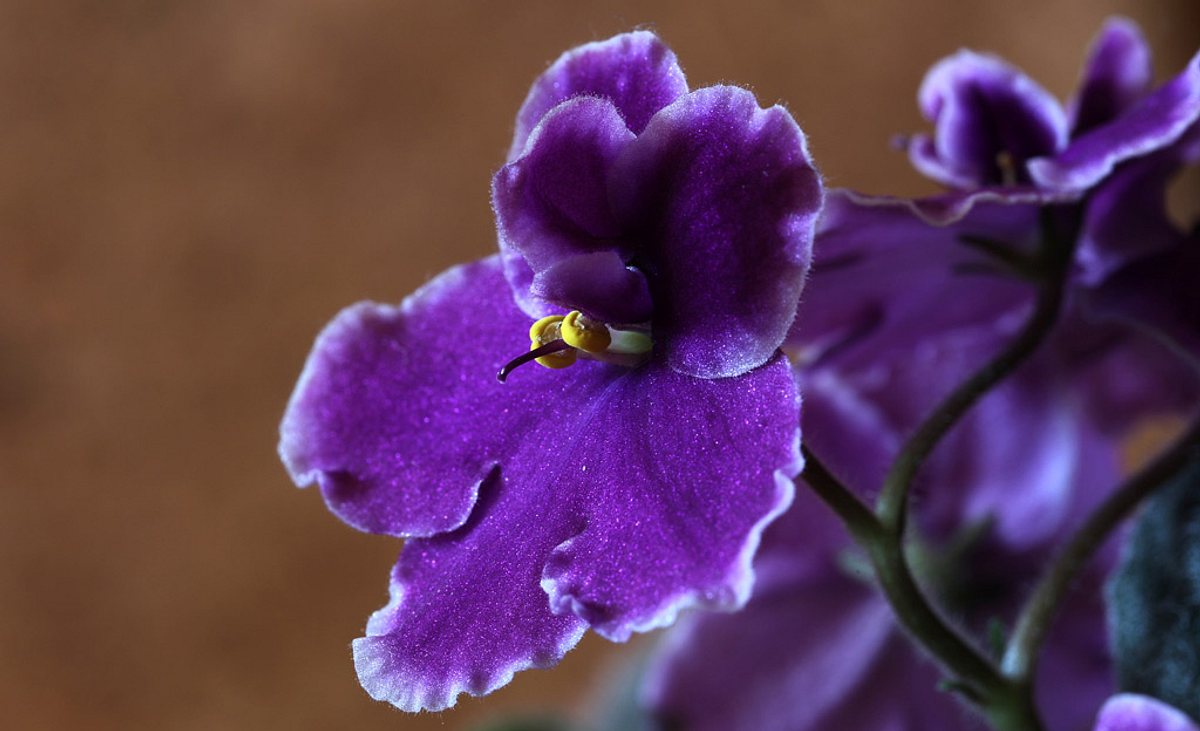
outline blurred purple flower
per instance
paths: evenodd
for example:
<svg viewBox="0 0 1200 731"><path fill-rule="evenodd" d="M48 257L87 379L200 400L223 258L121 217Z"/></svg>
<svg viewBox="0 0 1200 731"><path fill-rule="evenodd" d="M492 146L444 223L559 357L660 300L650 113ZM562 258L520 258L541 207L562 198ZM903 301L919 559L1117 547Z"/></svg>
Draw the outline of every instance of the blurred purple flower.
<svg viewBox="0 0 1200 731"><path fill-rule="evenodd" d="M1169 181L1182 167L1200 162L1200 123L1175 144L1138 164L1138 175L1130 177L1129 194L1115 201L1112 208L1114 212L1105 238L1119 241L1122 237L1157 242L1148 253L1113 271L1088 294L1088 305L1098 316L1113 318L1154 332L1200 364L1200 289L1194 285L1200 278L1200 220L1193 221L1190 233L1178 231L1167 218L1164 202ZM1150 221L1142 226L1120 225L1122 221Z"/></svg>
<svg viewBox="0 0 1200 731"><path fill-rule="evenodd" d="M918 97L922 113L934 124L934 134L915 134L905 142L911 162L919 171L953 191L913 203L917 212L934 222L945 223L960 217L980 202L1063 203L1089 197L1077 259L1080 279L1094 285L1126 261L1166 248L1173 240L1154 182L1171 174L1173 153L1155 154L1180 146L1181 140L1195 132L1200 114L1200 54L1195 55L1180 74L1153 90L1149 50L1134 22L1116 17L1106 23L1092 47L1077 91L1066 108L1031 78L998 57L963 50L937 63L924 78Z"/></svg>
<svg viewBox="0 0 1200 731"><path fill-rule="evenodd" d="M297 485L318 484L331 511L357 529L409 538L391 577L391 601L370 618L365 635L352 643L359 680L371 695L409 711L448 708L460 693L487 694L525 667L553 665L590 627L613 641L671 622L685 605L733 609L746 601L754 575L749 564L762 528L789 505L800 464L796 387L787 361L778 351L795 314L823 192L797 125L783 108L760 109L749 91L724 85L689 91L674 56L651 32L635 32L570 50L536 81L520 112L510 158L493 183L502 254L445 272L396 307L363 302L342 312L318 338L282 422L280 453ZM498 384L495 369L522 347L528 331L532 350L509 366L538 355L543 363ZM531 319L564 309L576 312L533 324Z"/></svg>
<svg viewBox="0 0 1200 731"><path fill-rule="evenodd" d="M919 171L952 189L1007 188L1030 184L1046 190L1083 192L1104 178L1121 162L1147 154L1173 143L1196 121L1200 99L1200 57L1195 57L1180 75L1153 91L1150 53L1137 26L1130 20L1115 17L1107 21L1093 44L1077 91L1066 109L1038 83L1000 58L963 49L939 62L927 74L917 95L921 111L935 126L935 135L915 134L907 143L910 158Z"/></svg>
<svg viewBox="0 0 1200 731"><path fill-rule="evenodd" d="M1132 694L1121 694L1113 697L1106 702L1101 710L1093 731L1200 731L1200 726L1181 712L1171 706L1151 697Z"/></svg>

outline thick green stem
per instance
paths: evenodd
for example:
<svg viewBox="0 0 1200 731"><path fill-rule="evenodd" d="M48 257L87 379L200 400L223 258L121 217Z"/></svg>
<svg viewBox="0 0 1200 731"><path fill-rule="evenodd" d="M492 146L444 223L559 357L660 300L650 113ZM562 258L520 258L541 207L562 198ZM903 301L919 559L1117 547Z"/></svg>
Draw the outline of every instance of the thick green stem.
<svg viewBox="0 0 1200 731"><path fill-rule="evenodd" d="M1153 461L1128 479L1099 506L1063 547L1042 577L1022 610L1003 659L1002 668L1007 677L1029 685L1036 670L1039 652L1058 610L1074 579L1112 532L1142 501L1168 482L1195 459L1200 458L1200 418L1198 418L1176 442Z"/></svg>
<svg viewBox="0 0 1200 731"><path fill-rule="evenodd" d="M820 461L817 456L805 449L806 466L802 478L824 502L836 512L871 560L877 582L893 609L898 621L920 645L955 677L950 686L960 690L967 700L979 706L985 715L1006 718L1020 716L1023 725L1016 726L1006 723L996 728L1026 731L1036 731L1040 728L1035 715L1018 713L1009 699L1013 696L1009 685L989 660L938 615L918 587L905 559L901 539L847 489Z"/></svg>

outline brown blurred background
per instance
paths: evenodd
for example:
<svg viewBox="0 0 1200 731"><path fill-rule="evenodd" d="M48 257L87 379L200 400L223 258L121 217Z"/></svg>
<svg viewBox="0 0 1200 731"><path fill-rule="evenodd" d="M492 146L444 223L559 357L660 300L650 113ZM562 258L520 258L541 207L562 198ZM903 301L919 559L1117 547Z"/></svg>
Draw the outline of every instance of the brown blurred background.
<svg viewBox="0 0 1200 731"><path fill-rule="evenodd" d="M1086 45L1105 15L1118 11L1138 19L1154 46L1159 76L1175 72L1200 42L1200 4L1193 0L1014 2L622 2L406 2L402 0L5 0L0 3L0 605L0 705L6 728L349 728L458 729L502 711L581 708L605 667L628 653L591 638L556 670L522 673L509 688L438 715L407 716L370 700L357 686L348 648L370 612L385 601L386 578L400 543L356 533L326 514L318 494L293 489L274 455L278 419L315 333L340 307L362 298L396 301L443 267L487 254L495 243L487 187L509 141L512 119L532 79L564 49L642 24L656 28L676 50L694 85L730 81L752 87L764 102L784 101L799 120L830 183L877 192L917 193L928 189L887 144L892 133L922 128L913 97L928 64L962 45L1001 52L1064 96L1075 82Z"/></svg>

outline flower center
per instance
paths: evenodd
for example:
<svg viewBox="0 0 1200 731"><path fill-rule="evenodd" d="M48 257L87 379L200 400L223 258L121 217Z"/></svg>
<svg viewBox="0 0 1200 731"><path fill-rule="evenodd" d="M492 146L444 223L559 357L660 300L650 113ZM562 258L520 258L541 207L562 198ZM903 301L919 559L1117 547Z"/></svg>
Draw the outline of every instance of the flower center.
<svg viewBox="0 0 1200 731"><path fill-rule="evenodd" d="M550 369L561 369L572 365L581 357L632 367L639 365L647 360L652 347L652 340L646 332L615 329L592 319L577 310L562 316L557 315L544 317L534 322L529 331L530 350L503 365L496 377L503 383L515 368L532 361Z"/></svg>

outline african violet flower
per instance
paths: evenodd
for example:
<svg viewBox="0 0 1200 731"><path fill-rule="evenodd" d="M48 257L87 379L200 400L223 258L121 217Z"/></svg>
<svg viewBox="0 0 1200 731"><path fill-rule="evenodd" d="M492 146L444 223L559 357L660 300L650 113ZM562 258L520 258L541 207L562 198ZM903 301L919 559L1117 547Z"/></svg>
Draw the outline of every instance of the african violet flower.
<svg viewBox="0 0 1200 731"><path fill-rule="evenodd" d="M963 50L937 63L925 77L917 97L923 114L934 124L934 135L916 134L906 142L911 162L920 172L955 191L914 203L918 212L936 222L952 221L981 201L1042 203L1075 201L1090 193L1078 257L1079 275L1092 285L1128 259L1161 248L1157 216L1148 216L1161 201L1137 190L1147 175L1155 175L1155 165L1131 165L1177 143L1200 120L1200 54L1194 57L1180 74L1153 90L1149 51L1136 25L1118 17L1107 22L1093 45L1077 92L1066 108L1036 82L998 57Z"/></svg>
<svg viewBox="0 0 1200 731"><path fill-rule="evenodd" d="M1093 731L1200 731L1200 727L1194 721L1178 710L1154 698L1133 694L1121 694L1113 697L1106 702L1101 710Z"/></svg>
<svg viewBox="0 0 1200 731"><path fill-rule="evenodd" d="M1157 89L1151 90L1152 72L1149 51L1137 26L1125 18L1112 18L1104 25L1090 52L1078 90L1066 109L1035 81L1000 58L963 49L939 62L927 73L917 96L923 115L935 125L935 135L916 134L908 141L909 156L917 170L954 189L1011 188L1025 184L1052 190L1086 190L1110 173L1122 161L1144 155L1174 142L1195 120L1200 87L1198 58L1193 58L1183 73Z"/></svg>
<svg viewBox="0 0 1200 731"><path fill-rule="evenodd" d="M749 91L724 85L689 91L674 55L651 33L635 32L570 50L538 79L521 109L511 154L493 183L502 254L445 272L396 307L364 302L342 312L319 337L283 419L280 452L298 485L317 483L331 511L357 529L409 538L391 577L391 601L373 615L352 648L360 681L370 694L407 710L446 708L463 692L482 695L504 684L521 668L554 664L590 627L613 641L669 623L685 605L732 609L746 600L753 577L749 564L762 528L789 504L799 466L797 394L789 366L778 349L795 314L822 192L799 129L784 108L760 109ZM501 373L536 357L546 368L525 368L500 384L494 374L528 338L534 342Z"/></svg>

